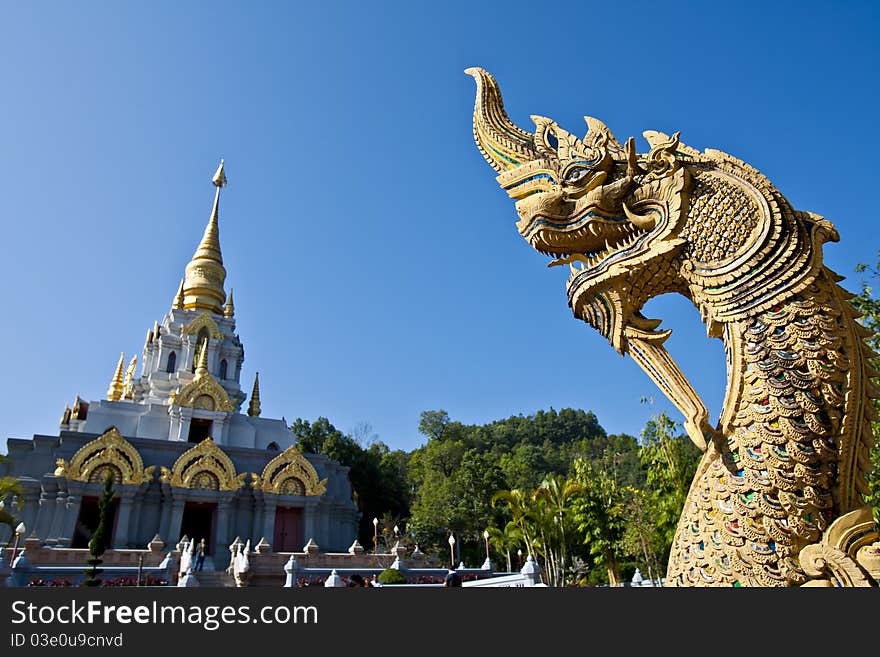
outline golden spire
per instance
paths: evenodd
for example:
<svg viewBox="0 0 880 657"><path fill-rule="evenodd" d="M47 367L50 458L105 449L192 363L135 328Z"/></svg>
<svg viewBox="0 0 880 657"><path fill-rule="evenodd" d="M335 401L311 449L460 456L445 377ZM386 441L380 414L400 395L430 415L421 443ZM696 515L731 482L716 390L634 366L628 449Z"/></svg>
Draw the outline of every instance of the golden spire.
<svg viewBox="0 0 880 657"><path fill-rule="evenodd" d="M63 414L60 424L63 425L67 425L70 423L71 415L71 410L69 405L65 403L65 408Z"/></svg>
<svg viewBox="0 0 880 657"><path fill-rule="evenodd" d="M172 308L175 309L184 309L184 279L181 279L180 283Z"/></svg>
<svg viewBox="0 0 880 657"><path fill-rule="evenodd" d="M226 303L224 307L224 317L229 318L233 318L234 314L233 291L231 287Z"/></svg>
<svg viewBox="0 0 880 657"><path fill-rule="evenodd" d="M114 375L107 393L107 399L110 401L117 401L121 399L123 388L123 379L124 351L120 356Z"/></svg>
<svg viewBox="0 0 880 657"><path fill-rule="evenodd" d="M207 339L204 339L197 348L197 353L196 357L197 361L196 368L196 378L200 378L208 374L207 361L208 344Z"/></svg>
<svg viewBox="0 0 880 657"><path fill-rule="evenodd" d="M183 308L188 309L201 309L217 314L223 314L223 304L226 298L223 286L226 275L220 248L218 218L220 191L227 182L222 159L212 181L216 188L213 208L202 238L191 261L186 267L186 273L183 288Z"/></svg>
<svg viewBox="0 0 880 657"><path fill-rule="evenodd" d="M254 383L248 408L248 415L254 417L258 417L261 411L259 387L259 378L258 371L255 375Z"/></svg>
<svg viewBox="0 0 880 657"><path fill-rule="evenodd" d="M137 363L137 355L134 355L131 360L125 373L123 384L122 398L132 398L134 373Z"/></svg>

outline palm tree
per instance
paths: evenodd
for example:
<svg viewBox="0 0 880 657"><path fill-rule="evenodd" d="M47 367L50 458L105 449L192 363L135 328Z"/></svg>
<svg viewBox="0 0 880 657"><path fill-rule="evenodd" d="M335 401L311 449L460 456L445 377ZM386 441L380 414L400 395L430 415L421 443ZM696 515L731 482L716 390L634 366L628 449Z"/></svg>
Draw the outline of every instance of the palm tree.
<svg viewBox="0 0 880 657"><path fill-rule="evenodd" d="M491 526L488 530L489 532L489 544L498 551L504 554L506 558L507 572L512 572L512 565L511 552L517 546L522 544L523 540L523 535L522 530L512 521L508 521L502 530Z"/></svg>
<svg viewBox="0 0 880 657"><path fill-rule="evenodd" d="M510 510L513 524L521 531L527 554L535 555L535 530L533 522L532 496L523 489L500 490L491 497L491 504L494 508L498 502L506 503Z"/></svg>
<svg viewBox="0 0 880 657"><path fill-rule="evenodd" d="M558 586L564 586L566 578L567 556L566 552L567 540L565 526L569 519L570 509L570 501L577 495L584 492L585 488L581 483L574 479L568 479L560 474L550 474L542 482L534 495L535 499L545 501L547 505L547 510L552 516L554 529L558 532L558 558L551 559L554 563L554 578Z"/></svg>

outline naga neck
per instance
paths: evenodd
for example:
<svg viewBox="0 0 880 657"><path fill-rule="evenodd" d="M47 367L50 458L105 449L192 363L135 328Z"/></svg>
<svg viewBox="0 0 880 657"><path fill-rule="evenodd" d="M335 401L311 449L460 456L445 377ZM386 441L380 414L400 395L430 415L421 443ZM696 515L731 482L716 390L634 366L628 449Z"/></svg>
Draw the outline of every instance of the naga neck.
<svg viewBox="0 0 880 657"><path fill-rule="evenodd" d="M822 267L822 243L839 239L833 225L818 215L794 210L782 195L763 177L746 180L738 167L730 171L716 164L710 168L695 166L689 168L690 190L686 220L679 234L686 240L680 258L680 276L708 326L710 335L720 337L722 325L746 320L798 294L815 279Z"/></svg>
<svg viewBox="0 0 880 657"><path fill-rule="evenodd" d="M840 278L825 268L797 292L777 300L771 306L724 326L723 335L728 364L728 387L719 426L722 438L721 451L729 450L734 462L750 461L749 451L742 448L766 445L779 447L790 459L753 459L747 464L756 470L769 469L792 474L813 492L814 504L813 523L824 529L818 517L833 510L840 514L861 505L858 443L865 412L862 406L868 383L865 370L864 349L854 311L848 300L852 295L835 284Z"/></svg>

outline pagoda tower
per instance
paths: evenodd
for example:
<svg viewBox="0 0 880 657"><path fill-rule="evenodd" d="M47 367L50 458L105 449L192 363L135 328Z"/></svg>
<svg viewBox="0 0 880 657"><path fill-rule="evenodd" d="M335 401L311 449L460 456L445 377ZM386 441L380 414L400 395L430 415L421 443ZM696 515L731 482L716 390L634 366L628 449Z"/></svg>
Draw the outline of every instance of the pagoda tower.
<svg viewBox="0 0 880 657"><path fill-rule="evenodd" d="M105 399L91 405L88 421L63 423L61 429L83 431L98 430L98 422L130 427L129 433L153 437L163 433L170 440L191 442L210 437L219 445L235 443L252 446L246 436L231 441L230 428L246 397L240 382L241 369L244 361L244 348L237 333L232 291L227 295L224 287L227 275L220 245L219 212L221 191L228 183L222 159L212 179L215 190L212 209L201 239L188 263L168 312L147 331L141 358L140 377L134 377L134 358L123 381L121 365L117 364ZM134 422L126 422L125 417L133 418Z"/></svg>

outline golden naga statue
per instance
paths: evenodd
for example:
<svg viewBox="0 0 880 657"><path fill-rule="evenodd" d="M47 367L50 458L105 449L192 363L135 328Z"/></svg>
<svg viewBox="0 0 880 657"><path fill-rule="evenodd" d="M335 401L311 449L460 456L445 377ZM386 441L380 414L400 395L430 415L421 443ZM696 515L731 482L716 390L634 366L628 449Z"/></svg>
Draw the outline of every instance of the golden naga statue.
<svg viewBox="0 0 880 657"><path fill-rule="evenodd" d="M666 575L669 586L876 586L880 576L880 538L863 497L870 465L872 401L878 397L868 359L874 356L862 339L867 335L849 301L853 295L836 284L843 279L822 264L822 243L839 239L833 224L818 215L796 210L758 170L727 154L710 148L701 152L680 143L679 134L643 133L651 148L647 154L637 154L633 137L622 146L601 121L586 116L587 136L579 139L546 117L534 116L535 132L522 131L507 117L496 80L481 67L466 70L478 83L472 128L478 148L498 174L497 181L516 202L517 229L533 248L554 258L548 266L569 265L568 302L575 316L598 330L620 354L630 354L684 415L687 434L704 452L679 522ZM662 345L670 333L639 312L650 298L670 292L681 293L698 307L710 337L722 338L727 356L727 392L719 424L711 427L705 405Z"/></svg>

